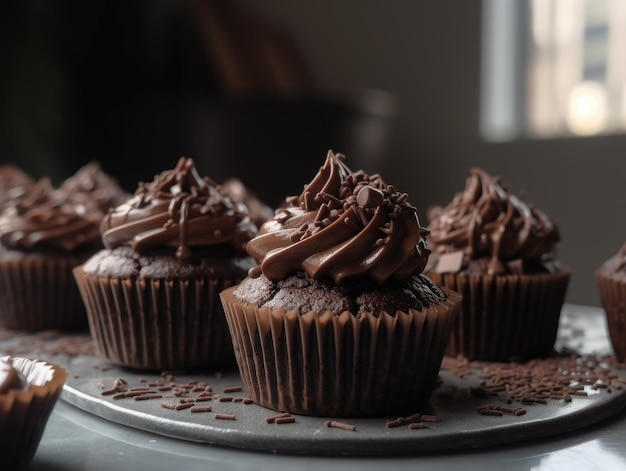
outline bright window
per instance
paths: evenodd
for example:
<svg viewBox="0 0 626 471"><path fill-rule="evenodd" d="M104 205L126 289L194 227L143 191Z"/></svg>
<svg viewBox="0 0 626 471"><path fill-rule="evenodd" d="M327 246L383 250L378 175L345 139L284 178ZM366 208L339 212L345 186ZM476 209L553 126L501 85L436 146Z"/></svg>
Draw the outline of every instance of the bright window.
<svg viewBox="0 0 626 471"><path fill-rule="evenodd" d="M563 136L585 136L626 131L626 0L483 0L483 60L481 130L486 139L499 141L523 137L539 138Z"/></svg>

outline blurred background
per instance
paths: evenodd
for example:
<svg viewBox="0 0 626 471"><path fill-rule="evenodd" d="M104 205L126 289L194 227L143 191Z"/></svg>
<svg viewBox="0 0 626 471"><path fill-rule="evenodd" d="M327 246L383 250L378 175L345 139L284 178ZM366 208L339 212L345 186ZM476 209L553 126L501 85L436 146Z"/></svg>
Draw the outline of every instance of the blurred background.
<svg viewBox="0 0 626 471"><path fill-rule="evenodd" d="M426 225L426 209L433 204L445 204L463 187L472 165L497 175L554 219L561 231L560 259L574 271L567 299L570 303L600 305L592 271L626 242L626 145L626 4L621 0L500 0L364 2L353 0L310 2L302 0L89 0L6 0L0 3L0 163L13 163L36 178L47 175L57 184L89 161L96 160L129 191L161 171L173 167L180 156L193 157L200 171L219 182L236 175L271 206L300 191L321 165L329 148L346 154L351 168L379 174L409 195Z"/></svg>

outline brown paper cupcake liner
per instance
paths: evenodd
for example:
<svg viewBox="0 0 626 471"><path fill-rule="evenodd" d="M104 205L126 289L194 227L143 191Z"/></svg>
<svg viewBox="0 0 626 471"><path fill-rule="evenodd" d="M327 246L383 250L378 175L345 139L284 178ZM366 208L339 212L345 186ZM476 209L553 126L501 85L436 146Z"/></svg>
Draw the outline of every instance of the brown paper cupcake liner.
<svg viewBox="0 0 626 471"><path fill-rule="evenodd" d="M600 270L596 270L595 276L602 303L605 310L607 322L607 327L612 346L616 357L620 361L626 361L626 281L611 278L603 274Z"/></svg>
<svg viewBox="0 0 626 471"><path fill-rule="evenodd" d="M12 390L0 395L0 442L2 446L2 459L3 469L19 469L26 466L32 459L35 453L49 416L60 394L67 377L66 371L59 366L41 361L22 358L5 357L1 359L7 361L24 375L29 385L28 390Z"/></svg>
<svg viewBox="0 0 626 471"><path fill-rule="evenodd" d="M436 382L449 332L456 318L460 297L457 293L447 292L448 298L445 302L420 311L398 312L394 317L384 312L377 317L366 313L357 318L347 311L336 317L329 312L320 315L260 307L240 301L233 294L234 286L221 294L240 372L249 394L256 403L275 410L299 414L334 417L372 416L390 412L411 412L428 398Z"/></svg>
<svg viewBox="0 0 626 471"><path fill-rule="evenodd" d="M560 314L571 273L566 270L554 274L512 275L474 275L429 273L428 276L437 284L459 292L463 297L461 310L448 342L446 353L452 356L463 356L471 360L496 361L507 361L549 356L553 351L557 333Z"/></svg>
<svg viewBox="0 0 626 471"><path fill-rule="evenodd" d="M219 298L219 292L241 280L202 278L189 280L179 279L123 279L93 276L86 273L78 266L74 273L86 307L91 334L98 352L113 363L132 368L146 370L178 370L230 368L236 365L227 325Z"/></svg>
<svg viewBox="0 0 626 471"><path fill-rule="evenodd" d="M49 329L68 330L87 330L88 324L84 306L72 274L73 268L84 262L86 257L71 256L65 257L43 257L36 258L26 258L18 260L0 260L0 327L13 330L36 331Z"/></svg>

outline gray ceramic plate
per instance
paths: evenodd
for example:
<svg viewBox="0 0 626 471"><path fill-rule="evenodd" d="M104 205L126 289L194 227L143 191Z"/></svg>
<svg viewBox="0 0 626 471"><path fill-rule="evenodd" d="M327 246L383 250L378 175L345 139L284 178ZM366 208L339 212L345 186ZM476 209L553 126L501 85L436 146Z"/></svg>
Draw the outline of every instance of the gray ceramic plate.
<svg viewBox="0 0 626 471"><path fill-rule="evenodd" d="M354 431L326 427L327 418L296 416L294 424L267 424L266 418L275 415L274 411L252 404L213 401L205 402L213 411L193 413L190 409L170 410L162 407L162 402L177 403L179 399L164 391L166 397L148 400L118 399L101 394L120 377L127 379L129 387L142 386L159 379L159 375L140 374L112 366L103 360L89 355L82 355L63 359L57 356L53 359L67 368L69 376L61 398L76 407L117 423L162 435L195 442L282 453L368 455L421 453L482 447L543 437L581 428L611 416L626 405L626 391L614 389L610 394L604 390L593 391L588 386L589 397L576 397L569 403L549 399L547 404L525 405L527 413L521 416L505 415L500 418L480 415L476 409L487 402L505 405L504 396L486 399L474 398L468 390L480 381L473 375L461 378L445 370L441 372L442 382L431 398L429 410L418 411L438 416L440 421L426 424L426 428L413 430L406 427L387 428L386 423L396 417L340 419L355 427ZM580 350L607 350L606 334L585 329L587 312L572 308L563 315L559 345L574 345ZM176 375L175 382L181 385L191 380L203 381L210 385L216 394L223 394L224 388L243 384L237 372L220 375ZM236 420L217 420L216 414L233 414ZM227 395L246 398L245 390Z"/></svg>
<svg viewBox="0 0 626 471"><path fill-rule="evenodd" d="M527 414L521 416L505 415L501 417L479 415L476 408L485 403L500 403L505 406L504 398L481 399L470 396L469 387L478 383L476 377L464 379L446 371L441 372L442 383L432 396L429 410L419 412L437 415L441 421L426 424L427 428L411 430L406 427L387 428L385 423L397 417L346 419L340 420L354 426L355 431L325 427L326 418L296 416L295 423L277 425L267 423L265 419L278 413L251 403L209 401L212 412L191 413L189 409L171 410L163 408L161 402L178 402L178 398L164 398L139 401L132 398L114 399L110 396L102 396L102 384L109 388L119 376L126 378L131 386L145 385L141 380L156 381L159 375L140 375L116 368L103 370L94 367L94 358L83 357L73 360L69 368L70 376L61 398L80 408L112 421L159 434L191 441L275 452L323 454L392 454L464 449L518 441L560 433L582 427L608 417L626 405L626 394L622 389L608 393L603 390L593 391L586 397L576 397L569 403L550 399L547 404L526 405ZM176 382L182 384L192 380L206 381L216 394L228 387L242 384L238 373L229 373L219 378L207 375L176 376ZM213 418L219 413L235 415L235 420L220 420ZM245 397L245 391L229 395Z"/></svg>

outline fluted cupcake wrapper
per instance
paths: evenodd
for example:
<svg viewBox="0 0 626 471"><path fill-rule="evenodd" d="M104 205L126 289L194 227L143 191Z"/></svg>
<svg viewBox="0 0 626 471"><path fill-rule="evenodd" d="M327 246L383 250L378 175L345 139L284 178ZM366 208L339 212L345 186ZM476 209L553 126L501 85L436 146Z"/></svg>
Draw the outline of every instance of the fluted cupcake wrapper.
<svg viewBox="0 0 626 471"><path fill-rule="evenodd" d="M26 258L18 260L0 260L0 327L13 330L36 331L49 329L70 330L87 330L88 326L87 318L80 294L72 275L73 268L85 261L86 256L48 257L43 256L39 258Z"/></svg>
<svg viewBox="0 0 626 471"><path fill-rule="evenodd" d="M113 363L127 367L145 370L170 370L217 369L235 367L235 362L228 329L219 297L222 290L240 281L222 278L174 279L151 279L98 277L85 273L81 267L76 267L74 274L86 307L91 334L98 352Z"/></svg>
<svg viewBox="0 0 626 471"><path fill-rule="evenodd" d="M596 270L595 276L602 303L606 314L608 332L616 358L620 361L626 361L626 281L617 279L612 279L604 275L601 270Z"/></svg>
<svg viewBox="0 0 626 471"><path fill-rule="evenodd" d="M462 307L457 322L453 328L446 351L447 355L456 356L461 355L471 360L498 361L509 361L513 359L525 359L548 356L553 353L560 315L571 272L564 270L553 274L511 275L477 275L428 273L428 276L437 284L459 292L463 297Z"/></svg>
<svg viewBox="0 0 626 471"><path fill-rule="evenodd" d="M12 390L0 395L0 443L2 447L2 457L0 461L3 469L19 469L27 465L32 459L35 453L49 416L60 394L67 377L66 371L59 366L41 361L22 358L5 357L1 359L7 361L25 376L29 386L27 390Z"/></svg>
<svg viewBox="0 0 626 471"><path fill-rule="evenodd" d="M419 311L411 310L407 313L399 311L393 316L383 312L376 316L366 313L358 317L346 311L336 317L329 312L318 315L313 312L304 313L259 307L240 301L232 294L234 287L221 294L240 372L249 394L256 403L275 410L300 414L322 416L372 416L395 411L413 411L429 397L437 378L450 330L456 318L460 297L457 293L449 292L446 302Z"/></svg>

